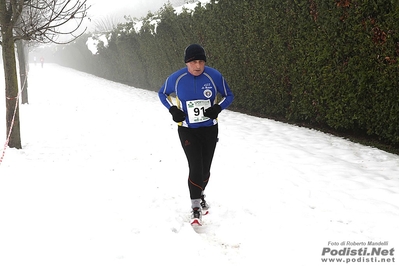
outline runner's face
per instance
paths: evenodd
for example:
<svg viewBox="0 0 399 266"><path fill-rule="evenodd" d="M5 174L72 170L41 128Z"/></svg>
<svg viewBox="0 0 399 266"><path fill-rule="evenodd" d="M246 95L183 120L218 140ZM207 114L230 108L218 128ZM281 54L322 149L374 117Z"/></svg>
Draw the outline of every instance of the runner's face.
<svg viewBox="0 0 399 266"><path fill-rule="evenodd" d="M189 73L195 76L197 76L201 75L204 71L205 65L205 61L203 60L196 60L186 63L188 70Z"/></svg>

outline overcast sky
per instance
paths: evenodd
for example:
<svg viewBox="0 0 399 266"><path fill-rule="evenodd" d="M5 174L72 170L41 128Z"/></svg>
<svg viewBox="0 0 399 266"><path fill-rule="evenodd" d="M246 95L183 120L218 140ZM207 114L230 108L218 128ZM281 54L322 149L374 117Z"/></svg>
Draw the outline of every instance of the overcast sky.
<svg viewBox="0 0 399 266"><path fill-rule="evenodd" d="M146 16L149 11L158 11L169 0L87 0L87 3L91 6L88 12L89 17L94 20L105 16L118 17L122 18L127 15L129 15L132 17L140 18ZM189 0L170 0L170 3L174 6L178 6L182 5L187 2L192 2Z"/></svg>

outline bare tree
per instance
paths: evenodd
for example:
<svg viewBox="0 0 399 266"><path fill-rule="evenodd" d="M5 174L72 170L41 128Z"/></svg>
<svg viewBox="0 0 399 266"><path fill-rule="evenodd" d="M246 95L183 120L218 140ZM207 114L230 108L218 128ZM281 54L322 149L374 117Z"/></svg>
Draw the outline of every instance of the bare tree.
<svg viewBox="0 0 399 266"><path fill-rule="evenodd" d="M94 21L94 31L97 33L106 33L110 32L116 28L119 22L119 20L114 16L106 15L108 16L104 16L95 20Z"/></svg>
<svg viewBox="0 0 399 266"><path fill-rule="evenodd" d="M21 103L23 104L27 104L29 103L28 98L28 79L27 81L29 69L28 61L27 57L28 57L27 41L21 40L17 40L16 43L16 48L18 57L19 67L20 85Z"/></svg>
<svg viewBox="0 0 399 266"><path fill-rule="evenodd" d="M15 42L19 40L32 41L44 43L50 42L57 43L67 43L81 36L85 31L85 29L81 30L81 26L87 14L86 0L0 0L0 15L1 41L5 79L6 109L6 125L8 146L14 148L22 149L20 132L19 109L19 95L15 51ZM70 38L59 40L60 36L67 36Z"/></svg>

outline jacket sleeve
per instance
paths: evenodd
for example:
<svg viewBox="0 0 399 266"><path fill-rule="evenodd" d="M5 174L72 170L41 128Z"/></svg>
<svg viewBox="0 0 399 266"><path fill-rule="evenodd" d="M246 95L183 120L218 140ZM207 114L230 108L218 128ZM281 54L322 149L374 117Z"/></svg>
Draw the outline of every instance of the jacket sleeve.
<svg viewBox="0 0 399 266"><path fill-rule="evenodd" d="M172 106L174 105L170 97L170 94L174 92L173 87L170 83L170 77L169 77L160 89L158 93L159 98L163 105L168 109Z"/></svg>
<svg viewBox="0 0 399 266"><path fill-rule="evenodd" d="M221 83L217 88L219 93L221 94L222 98L220 102L218 104L221 106L222 110L227 108L233 101L234 97L234 95L231 90L224 78L225 77L221 76L221 80L220 83Z"/></svg>

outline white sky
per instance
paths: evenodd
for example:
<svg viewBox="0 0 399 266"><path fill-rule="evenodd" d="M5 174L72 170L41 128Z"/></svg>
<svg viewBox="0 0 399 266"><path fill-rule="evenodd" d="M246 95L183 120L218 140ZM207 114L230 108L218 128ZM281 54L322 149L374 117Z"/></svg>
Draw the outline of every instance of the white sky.
<svg viewBox="0 0 399 266"><path fill-rule="evenodd" d="M92 6L89 10L89 16L94 19L98 17L107 16L114 16L122 17L128 15L139 18L146 16L149 10L153 12L159 10L169 0L111 0L113 1L105 0L88 0L87 3ZM189 0L170 0L170 3L175 6L181 5L187 2L192 2Z"/></svg>
<svg viewBox="0 0 399 266"><path fill-rule="evenodd" d="M112 21L114 23L122 23L126 21L124 17L129 16L133 18L141 18L146 16L150 11L155 12L162 8L166 3L170 2L174 7L178 7L184 4L199 1L197 0L130 0L87 0L87 4L91 7L88 10L88 16L87 25L89 31L97 27L98 22L104 22L108 23Z"/></svg>

